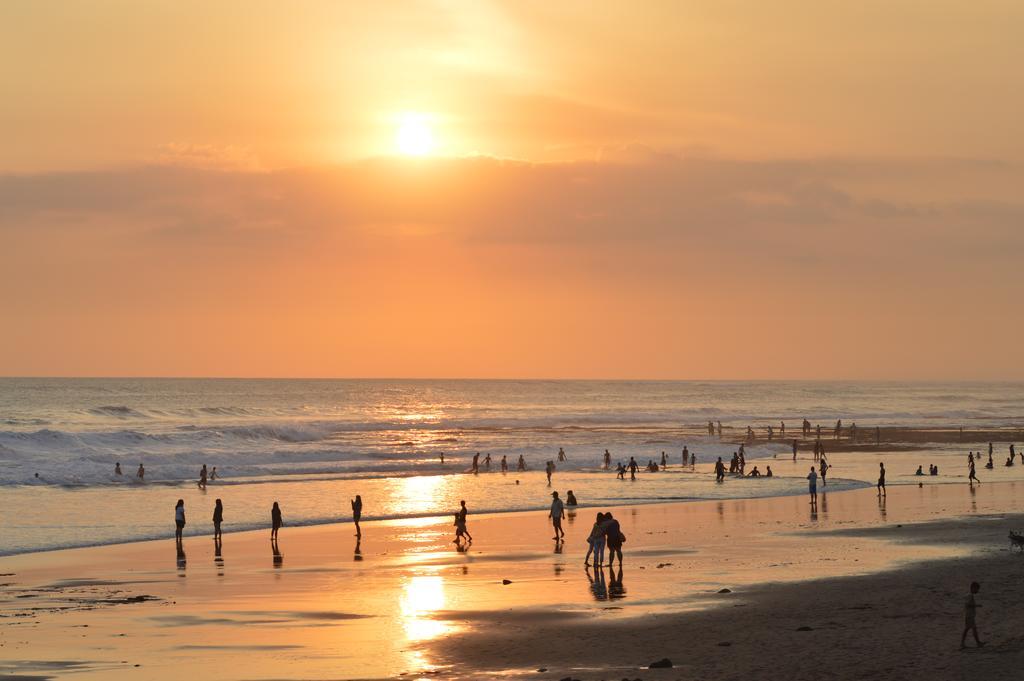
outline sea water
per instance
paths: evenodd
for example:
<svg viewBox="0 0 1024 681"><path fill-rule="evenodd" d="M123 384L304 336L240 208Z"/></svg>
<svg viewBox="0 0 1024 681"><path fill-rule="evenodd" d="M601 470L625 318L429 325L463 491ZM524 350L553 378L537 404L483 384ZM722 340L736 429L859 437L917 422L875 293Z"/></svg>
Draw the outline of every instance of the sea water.
<svg viewBox="0 0 1024 681"><path fill-rule="evenodd" d="M0 554L154 538L172 534L174 501L185 499L191 534L208 533L214 498L223 498L227 530L250 529L267 525L271 502L279 500L289 525L334 522L350 519L349 499L361 493L366 518L419 517L452 513L463 498L475 513L541 509L549 502L551 489L572 490L585 506L797 494L805 491L808 460L792 463L788 441L765 442L765 427L785 421L790 436L798 434L803 417L830 433L836 419L858 424L869 439L874 425L928 428L1017 428L1024 424L1024 385L1007 383L688 382L441 380L63 379L0 379L0 521L3 525ZM926 453L908 452L888 457L892 482L910 482L915 465L941 462L943 481L960 481L965 474L959 445L937 444ZM709 472L716 457L730 458L748 424L757 429L758 443L747 446L748 467L774 465L772 480L731 479L717 486ZM837 490L870 484L878 465L873 454L836 454L829 489ZM613 466L634 456L641 466L667 452L669 470L621 482L600 466L605 448L611 452ZM542 471L562 446L569 460L559 463L550 489ZM219 478L203 490L196 485L201 465L216 466ZM680 466L683 445L699 457L695 469ZM707 421L722 422L726 438L707 436ZM480 452L481 474L467 474L473 453ZM145 480L136 478L138 464L145 465ZM497 471L504 455L510 472ZM521 455L529 470L515 470ZM999 474L1013 479L1019 467ZM482 462L490 454L490 471Z"/></svg>

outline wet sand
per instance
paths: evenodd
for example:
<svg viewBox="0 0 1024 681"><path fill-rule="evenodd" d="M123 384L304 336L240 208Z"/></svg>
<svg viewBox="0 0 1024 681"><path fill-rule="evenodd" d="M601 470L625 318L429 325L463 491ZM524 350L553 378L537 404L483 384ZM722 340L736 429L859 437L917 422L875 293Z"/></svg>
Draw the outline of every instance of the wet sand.
<svg viewBox="0 0 1024 681"><path fill-rule="evenodd" d="M469 517L474 543L465 553L454 550L450 518L364 523L358 555L352 525L284 528L275 553L267 532L226 534L218 559L210 537L187 537L181 557L170 540L0 558L0 674L12 678L172 679L187 675L217 679L488 678L503 675L536 678L897 679L1014 678L1024 647L1024 616L1015 609L1024 593L1024 558L1008 552L1007 530L1024 526L1024 519L1004 515L1024 502L1024 484L1009 482L970 488L954 484L893 487L883 505L870 488L824 495L813 513L804 496L652 505L612 508L627 535L625 571L585 571L582 562L594 509L583 509L566 524L567 542L557 547L542 512ZM958 652L963 597L972 578L983 582L979 623L989 648ZM677 664L672 670L640 670L663 656Z"/></svg>

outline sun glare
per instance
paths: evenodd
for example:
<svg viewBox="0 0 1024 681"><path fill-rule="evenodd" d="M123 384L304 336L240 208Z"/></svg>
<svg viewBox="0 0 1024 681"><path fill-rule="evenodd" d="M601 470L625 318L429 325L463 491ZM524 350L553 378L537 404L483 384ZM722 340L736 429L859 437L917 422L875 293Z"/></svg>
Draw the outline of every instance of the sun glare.
<svg viewBox="0 0 1024 681"><path fill-rule="evenodd" d="M421 156L429 154L434 149L434 140L429 119L426 115L419 113L405 113L400 116L396 133L395 142L398 150L402 155Z"/></svg>

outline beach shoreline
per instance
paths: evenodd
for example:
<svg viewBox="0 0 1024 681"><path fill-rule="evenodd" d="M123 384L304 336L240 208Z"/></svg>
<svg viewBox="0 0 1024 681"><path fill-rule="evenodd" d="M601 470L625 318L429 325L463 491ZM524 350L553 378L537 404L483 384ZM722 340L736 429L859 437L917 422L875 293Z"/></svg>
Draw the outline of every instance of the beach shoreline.
<svg viewBox="0 0 1024 681"><path fill-rule="evenodd" d="M999 482L971 492L964 486L898 487L882 505L870 489L826 494L815 513L801 496L611 507L627 535L625 575L618 586L601 583L581 565L593 509L575 511L566 526L567 542L555 546L542 511L469 516L475 542L465 551L455 551L448 517L366 522L358 545L349 524L282 529L279 547L268 542L268 530L225 535L220 557L210 537L186 538L182 557L167 540L13 556L0 559L4 588L0 612L0 672L33 677L131 678L173 678L184 664L198 664L220 679L437 677L476 678L523 674L542 666L582 678L606 678L580 669L589 659L604 671L664 658L688 660L700 676L715 663L673 647L676 637L660 638L655 632L708 627L706 618L720 618L724 629L739 631L763 589L770 594L803 588L846 598L850 579L894 579L971 558L1013 522L1004 515L1024 501L1024 484ZM934 521L970 523L978 543L908 542L897 533ZM628 656L569 644L606 636L630 641ZM245 663L222 660L224 650L245 651ZM741 608L721 608L723 599L744 600ZM818 585L831 578L839 585L821 592Z"/></svg>

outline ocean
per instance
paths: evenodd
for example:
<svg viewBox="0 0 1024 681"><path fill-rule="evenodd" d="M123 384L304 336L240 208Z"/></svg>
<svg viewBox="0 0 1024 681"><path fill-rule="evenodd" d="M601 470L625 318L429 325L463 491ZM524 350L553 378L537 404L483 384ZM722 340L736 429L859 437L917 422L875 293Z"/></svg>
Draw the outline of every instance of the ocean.
<svg viewBox="0 0 1024 681"><path fill-rule="evenodd" d="M191 534L208 533L214 498L224 499L227 530L264 527L272 501L280 501L287 523L297 525L349 520L349 498L362 494L366 519L435 516L450 512L465 498L475 513L542 509L550 498L542 470L562 446L569 460L557 466L554 489L573 489L584 506L678 500L768 496L803 493L805 469L790 466L788 441L765 442L765 427L785 421L789 434L796 434L804 417L829 432L836 419L862 427L1017 429L1024 423L1024 385L1017 383L926 383L422 380L80 379L0 378L0 487L3 491L1 554L157 538L173 534L173 502L185 498ZM749 461L781 459L772 480L734 480L715 486L708 473L716 456L730 457L748 424L757 430L759 441L746 447ZM633 456L643 464L665 452L672 466L627 485L600 468L603 450L610 450L613 464ZM878 457L854 454L833 457L835 491L869 484ZM928 462L961 455L960 445L937 441L928 451ZM491 468L476 476L466 474L473 454L491 455ZM201 465L216 466L219 478L202 491L196 483ZM694 469L680 467L683 445L700 457ZM722 422L725 438L707 436L707 421ZM907 466L927 460L918 452L906 452ZM500 475L497 463L506 456L511 472ZM526 473L514 470L520 454L529 465ZM144 482L134 475L140 462L146 469ZM119 462L124 475L113 474Z"/></svg>

